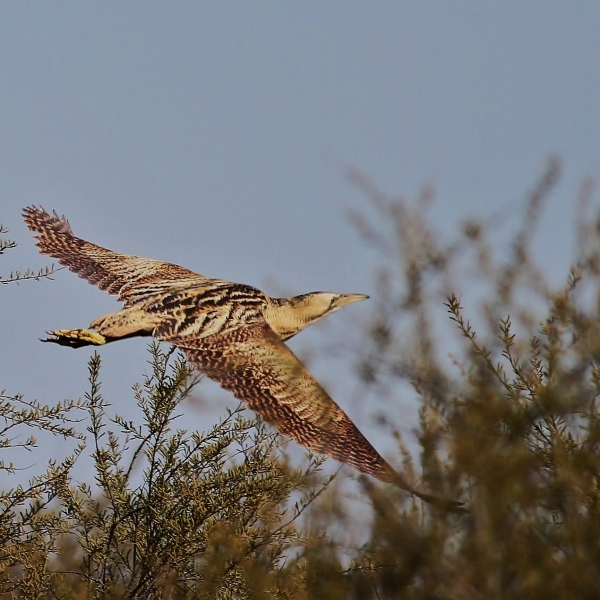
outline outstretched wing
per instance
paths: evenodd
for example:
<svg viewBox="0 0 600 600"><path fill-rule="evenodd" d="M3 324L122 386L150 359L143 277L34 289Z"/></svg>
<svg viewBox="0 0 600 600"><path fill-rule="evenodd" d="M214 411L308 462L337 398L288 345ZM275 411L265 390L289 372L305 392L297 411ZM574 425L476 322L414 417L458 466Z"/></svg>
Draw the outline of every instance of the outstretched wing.
<svg viewBox="0 0 600 600"><path fill-rule="evenodd" d="M177 337L166 340L182 349L197 368L245 403L262 418L273 425L279 432L292 438L299 444L317 453L324 454L378 479L393 483L428 502L448 510L462 511L459 503L419 492L406 482L380 455L349 418L312 376L293 353L279 338L264 321L233 330L224 335L219 334L207 337Z"/></svg>
<svg viewBox="0 0 600 600"><path fill-rule="evenodd" d="M178 265L136 256L120 254L75 237L67 220L59 217L55 212L51 215L41 208L29 207L22 212L27 228L38 233L36 243L42 253L55 258L77 275L111 294L117 294L126 304L134 302L138 297L162 291L167 288L196 285L206 280L205 277Z"/></svg>
<svg viewBox="0 0 600 600"><path fill-rule="evenodd" d="M337 404L331 398L290 350L277 336L265 322L238 328L224 335L220 334L198 339L186 337L167 340L182 349L197 368L245 403L280 432L312 451L325 454L341 462L347 463L361 471L387 481L392 480L393 470L376 451Z"/></svg>

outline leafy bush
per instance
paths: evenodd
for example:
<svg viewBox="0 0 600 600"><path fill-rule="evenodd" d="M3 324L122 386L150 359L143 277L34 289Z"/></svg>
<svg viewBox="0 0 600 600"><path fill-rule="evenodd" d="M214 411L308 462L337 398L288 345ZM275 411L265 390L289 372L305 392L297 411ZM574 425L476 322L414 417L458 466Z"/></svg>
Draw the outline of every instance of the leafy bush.
<svg viewBox="0 0 600 600"><path fill-rule="evenodd" d="M366 543L353 551L352 562L336 598L596 598L600 592L600 515L599 476L600 456L599 383L600 216L592 217L585 211L590 189L584 186L578 217L578 254L563 286L555 289L543 269L535 264L532 240L543 204L553 191L561 166L553 159L528 199L522 222L507 247L490 240L499 219L466 223L460 236L445 242L426 223L427 196L416 210L400 199L387 198L361 176L351 175L372 202L375 217L352 216L363 237L380 251L385 258L379 277L379 296L366 332L369 341L356 359L363 382L380 399L384 422L397 427L394 391L406 392L409 383L421 404L418 435L421 473L426 488L465 500L471 513L458 519L421 507L406 508L405 500L379 485L364 486L375 513Z"/></svg>

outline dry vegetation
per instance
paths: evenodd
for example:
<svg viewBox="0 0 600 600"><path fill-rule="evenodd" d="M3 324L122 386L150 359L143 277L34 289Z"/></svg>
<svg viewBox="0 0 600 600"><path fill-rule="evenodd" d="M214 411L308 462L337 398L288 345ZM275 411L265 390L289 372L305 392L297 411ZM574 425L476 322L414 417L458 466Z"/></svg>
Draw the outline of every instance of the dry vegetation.
<svg viewBox="0 0 600 600"><path fill-rule="evenodd" d="M559 164L553 160L526 201L519 226L507 246L489 238L498 220L471 222L446 242L433 233L425 218L427 197L414 210L409 203L384 196L357 173L351 177L370 200L369 216L352 217L362 237L381 252L382 266L377 274L378 292L363 344L352 359L361 382L378 400L387 427L398 427L401 417L393 398L409 384L420 400L419 455L403 462L410 475L431 491L464 500L471 512L452 516L413 501L400 491L360 477L360 499L372 508L372 518L353 524L341 486L320 474L320 461L308 456L304 470L291 469L281 457L279 437L243 412L228 413L212 431L202 434L177 429L177 407L197 382L180 358L151 345L153 372L134 393L145 418L141 424L110 418L100 393L98 356L90 360L90 389L83 403L49 407L1 396L0 449L20 441L13 433L25 424L75 439L76 454L24 487L0 489L0 593L9 598L164 598L417 599L596 598L600 596L600 421L597 402L600 389L600 219L585 207L589 189L582 192L577 228L578 252L562 286L556 289L532 258L531 243L540 212L559 178ZM74 483L69 469L79 453L91 455L95 471L89 482ZM349 547L347 532L361 528L361 543ZM10 481L10 465L0 464L3 482ZM134 464L144 472L140 482L131 476ZM87 414L85 424L73 421L74 412Z"/></svg>

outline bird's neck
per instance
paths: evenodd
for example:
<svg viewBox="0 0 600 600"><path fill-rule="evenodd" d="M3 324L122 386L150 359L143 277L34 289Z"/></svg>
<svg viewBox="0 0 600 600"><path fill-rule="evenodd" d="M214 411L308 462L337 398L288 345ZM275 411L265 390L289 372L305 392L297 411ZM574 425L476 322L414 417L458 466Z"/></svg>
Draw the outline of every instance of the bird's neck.
<svg viewBox="0 0 600 600"><path fill-rule="evenodd" d="M280 298L270 298L265 313L265 318L273 331L284 341L295 335L309 325L322 317L324 314L314 314L310 305L303 302L294 302L294 299Z"/></svg>

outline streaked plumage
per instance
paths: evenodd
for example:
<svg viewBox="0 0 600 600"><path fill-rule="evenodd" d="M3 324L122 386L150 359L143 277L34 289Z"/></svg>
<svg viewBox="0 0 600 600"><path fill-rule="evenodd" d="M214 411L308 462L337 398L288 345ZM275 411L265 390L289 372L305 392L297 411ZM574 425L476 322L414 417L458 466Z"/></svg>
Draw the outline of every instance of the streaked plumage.
<svg viewBox="0 0 600 600"><path fill-rule="evenodd" d="M38 233L37 244L41 252L55 258L76 274L119 298L124 304L123 309L95 320L90 327L98 333L81 330L62 330L54 333L50 341L75 347L103 343L138 335L150 335L179 347L199 370L231 392L280 432L312 451L324 454L384 481L393 483L428 502L449 510L461 511L460 503L416 491L380 455L302 364L284 342L307 326L349 303L367 298L362 295L343 295L319 292L286 299L273 299L254 287L206 277L176 265L135 256L118 254L75 237L67 221L36 207L24 209L24 219L29 229Z"/></svg>

